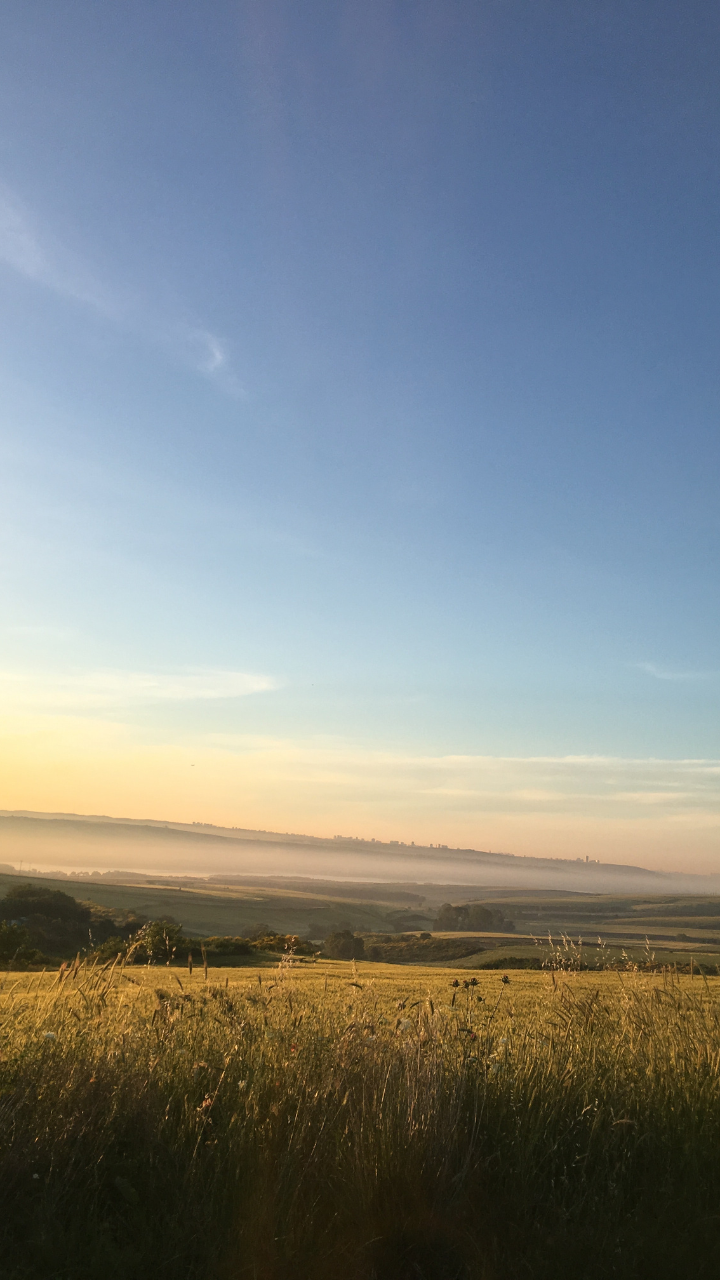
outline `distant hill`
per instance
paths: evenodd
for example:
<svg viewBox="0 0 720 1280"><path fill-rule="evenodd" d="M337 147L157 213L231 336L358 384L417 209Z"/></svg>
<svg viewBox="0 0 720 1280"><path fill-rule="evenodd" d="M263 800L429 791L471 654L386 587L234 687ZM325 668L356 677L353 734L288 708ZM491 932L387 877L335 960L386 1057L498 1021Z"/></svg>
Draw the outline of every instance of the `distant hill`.
<svg viewBox="0 0 720 1280"><path fill-rule="evenodd" d="M211 877L226 884L234 880L289 878L455 885L475 888L549 889L585 893L720 893L720 877L658 872L631 865L521 856L470 849L409 845L396 842L369 841L347 837L328 838L149 819L126 819L93 815L0 811L0 862L4 871L63 872L67 874L121 873L123 880L183 876Z"/></svg>

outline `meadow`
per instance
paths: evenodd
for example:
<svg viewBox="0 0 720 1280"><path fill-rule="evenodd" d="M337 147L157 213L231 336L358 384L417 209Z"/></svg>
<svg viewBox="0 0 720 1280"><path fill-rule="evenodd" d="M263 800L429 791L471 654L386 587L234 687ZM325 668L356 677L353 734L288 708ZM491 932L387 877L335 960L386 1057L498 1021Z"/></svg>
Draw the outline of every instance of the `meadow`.
<svg viewBox="0 0 720 1280"><path fill-rule="evenodd" d="M613 1276L716 1276L720 1271L720 980L658 972L500 973L307 960L254 969L187 971L161 966L67 964L57 973L3 974L0 989L0 1165L5 1211L0 1224L0 1255L4 1280L87 1280L153 1276L201 1280L332 1280L504 1280L572 1274L582 1280Z"/></svg>

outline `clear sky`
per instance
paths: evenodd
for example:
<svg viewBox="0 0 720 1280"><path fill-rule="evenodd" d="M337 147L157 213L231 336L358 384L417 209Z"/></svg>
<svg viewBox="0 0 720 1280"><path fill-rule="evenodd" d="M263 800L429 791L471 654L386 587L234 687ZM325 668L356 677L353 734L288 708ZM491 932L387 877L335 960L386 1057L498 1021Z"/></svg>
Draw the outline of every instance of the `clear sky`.
<svg viewBox="0 0 720 1280"><path fill-rule="evenodd" d="M569 0L192 0L6 0L0 13L0 571L0 806L198 820L322 834L352 834L720 871L719 435L720 380L720 10L710 2Z"/></svg>

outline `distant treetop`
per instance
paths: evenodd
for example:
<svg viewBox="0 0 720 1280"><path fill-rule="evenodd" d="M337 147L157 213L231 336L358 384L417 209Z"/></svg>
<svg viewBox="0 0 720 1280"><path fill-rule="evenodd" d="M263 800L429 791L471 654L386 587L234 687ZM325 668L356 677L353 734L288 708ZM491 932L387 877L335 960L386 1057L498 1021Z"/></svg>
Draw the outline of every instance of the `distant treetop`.
<svg viewBox="0 0 720 1280"><path fill-rule="evenodd" d="M76 899L60 890L53 890L31 883L27 883L12 887L0 902L0 919L17 919L36 915L40 915L52 920L83 921L89 919L90 913L89 908L76 901Z"/></svg>

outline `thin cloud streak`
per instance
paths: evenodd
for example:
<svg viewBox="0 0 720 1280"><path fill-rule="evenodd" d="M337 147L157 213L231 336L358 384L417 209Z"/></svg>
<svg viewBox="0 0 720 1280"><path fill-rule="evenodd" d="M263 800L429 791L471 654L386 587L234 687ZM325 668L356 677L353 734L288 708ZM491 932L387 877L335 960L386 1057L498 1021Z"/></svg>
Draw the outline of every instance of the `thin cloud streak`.
<svg viewBox="0 0 720 1280"><path fill-rule="evenodd" d="M89 306L107 318L118 320L117 305L112 306L80 263L74 261L65 249L53 243L51 237L41 234L36 225L36 221L15 194L5 189L0 189L0 261L22 276L61 295Z"/></svg>
<svg viewBox="0 0 720 1280"><path fill-rule="evenodd" d="M272 677L260 674L208 669L169 673L161 673L102 670L78 673L22 672L0 671L0 698L6 710L65 711L83 711L143 704L228 699L276 689L279 683Z"/></svg>
<svg viewBox="0 0 720 1280"><path fill-rule="evenodd" d="M698 681L712 679L718 674L712 671L674 671L651 662L642 662L635 664L638 669L658 680L667 681Z"/></svg>
<svg viewBox="0 0 720 1280"><path fill-rule="evenodd" d="M357 801L374 799L414 809L418 816L432 808L451 814L539 815L560 814L601 818L643 816L649 807L669 815L705 812L716 820L720 818L720 760L590 757L417 756L351 748L342 744L285 742L213 734L201 740L210 751L236 753L280 779L291 790L301 777L307 784Z"/></svg>
<svg viewBox="0 0 720 1280"><path fill-rule="evenodd" d="M152 317L152 309L145 300L122 295L117 289L109 290L103 288L88 269L48 235L38 229L37 220L12 191L0 187L0 261L21 276L64 297L88 307L113 324L142 336L155 344L160 344L200 374L211 378L232 396L244 396L244 389L230 369L226 342L204 326L173 322Z"/></svg>
<svg viewBox="0 0 720 1280"><path fill-rule="evenodd" d="M39 244L28 224L27 218L14 200L4 193L0 197L0 259L20 273L34 279L47 283L47 265Z"/></svg>

